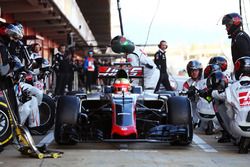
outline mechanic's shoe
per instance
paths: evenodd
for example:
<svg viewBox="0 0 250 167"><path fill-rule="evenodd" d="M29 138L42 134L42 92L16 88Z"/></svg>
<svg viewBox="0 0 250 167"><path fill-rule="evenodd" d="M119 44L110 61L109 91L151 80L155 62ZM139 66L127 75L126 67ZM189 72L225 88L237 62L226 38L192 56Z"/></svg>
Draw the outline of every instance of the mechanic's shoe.
<svg viewBox="0 0 250 167"><path fill-rule="evenodd" d="M239 145L239 149L238 153L241 154L248 154L248 149L250 141L250 139L243 137L241 137Z"/></svg>
<svg viewBox="0 0 250 167"><path fill-rule="evenodd" d="M241 154L248 154L248 147L239 147L238 153Z"/></svg>
<svg viewBox="0 0 250 167"><path fill-rule="evenodd" d="M231 138L230 134L229 134L225 131L223 129L222 134L223 135L219 138L217 142L220 143L226 143L231 142Z"/></svg>
<svg viewBox="0 0 250 167"><path fill-rule="evenodd" d="M0 154L4 149L1 145L0 148Z"/></svg>
<svg viewBox="0 0 250 167"><path fill-rule="evenodd" d="M209 129L209 128L205 130L205 134L208 135L213 135L214 133L213 129Z"/></svg>
<svg viewBox="0 0 250 167"><path fill-rule="evenodd" d="M213 128L214 129L213 121L209 120L211 121L208 121L207 126L207 130L206 128L205 132L206 135L210 135L214 134Z"/></svg>

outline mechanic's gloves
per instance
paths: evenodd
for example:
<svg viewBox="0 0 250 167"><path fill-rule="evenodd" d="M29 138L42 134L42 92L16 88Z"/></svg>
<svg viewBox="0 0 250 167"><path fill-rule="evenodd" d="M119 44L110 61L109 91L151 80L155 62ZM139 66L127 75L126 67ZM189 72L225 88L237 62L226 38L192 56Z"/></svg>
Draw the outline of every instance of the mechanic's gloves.
<svg viewBox="0 0 250 167"><path fill-rule="evenodd" d="M212 89L211 89L206 88L202 90L198 90L198 92L199 96L203 98L209 102L209 104L212 100L212 94L211 96L212 92Z"/></svg>
<svg viewBox="0 0 250 167"><path fill-rule="evenodd" d="M188 98L192 101L194 101L196 96L196 90L197 90L194 86L190 86L187 92L187 94Z"/></svg>
<svg viewBox="0 0 250 167"><path fill-rule="evenodd" d="M145 64L145 68L146 67L150 69L153 69L153 66L149 64Z"/></svg>

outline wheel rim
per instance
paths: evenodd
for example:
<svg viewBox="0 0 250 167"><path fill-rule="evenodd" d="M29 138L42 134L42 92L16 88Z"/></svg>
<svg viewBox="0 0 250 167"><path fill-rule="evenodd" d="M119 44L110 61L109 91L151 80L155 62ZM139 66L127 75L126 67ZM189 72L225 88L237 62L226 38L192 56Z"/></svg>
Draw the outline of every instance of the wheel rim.
<svg viewBox="0 0 250 167"><path fill-rule="evenodd" d="M40 126L42 126L48 123L51 118L51 109L49 105L47 103L43 102L42 103L39 107L40 119Z"/></svg>
<svg viewBox="0 0 250 167"><path fill-rule="evenodd" d="M9 127L9 120L6 114L1 110L0 111L0 137L4 135L5 134Z"/></svg>

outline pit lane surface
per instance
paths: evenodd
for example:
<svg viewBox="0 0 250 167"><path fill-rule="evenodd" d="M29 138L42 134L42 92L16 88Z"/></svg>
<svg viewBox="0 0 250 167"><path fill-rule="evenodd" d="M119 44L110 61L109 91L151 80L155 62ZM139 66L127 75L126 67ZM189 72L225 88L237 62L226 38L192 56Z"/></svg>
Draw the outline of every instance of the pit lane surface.
<svg viewBox="0 0 250 167"><path fill-rule="evenodd" d="M70 167L68 166L77 167L96 167L100 166L105 167L164 167L168 166L175 167L179 166L190 167L233 167L237 166L244 167L248 167L250 162L250 154L238 154L237 152L238 148L231 143L220 144L216 142L216 137L220 136L218 134L207 136L200 132L195 131L194 139L190 146L173 146L163 143L139 143L135 142L131 143L88 143L81 143L74 146L58 146L53 140L53 130L45 136L36 136L34 137L37 143L50 143L49 148L59 150L64 152L63 158L57 159L46 159L40 160L20 155L19 151L16 151L13 145L9 145L0 155L0 167L48 167L61 166Z"/></svg>

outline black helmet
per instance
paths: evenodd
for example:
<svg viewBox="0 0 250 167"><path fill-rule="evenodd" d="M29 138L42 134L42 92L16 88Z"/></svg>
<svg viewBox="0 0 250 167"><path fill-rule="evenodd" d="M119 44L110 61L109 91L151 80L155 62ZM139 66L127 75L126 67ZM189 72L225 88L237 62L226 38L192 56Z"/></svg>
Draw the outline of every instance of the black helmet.
<svg viewBox="0 0 250 167"><path fill-rule="evenodd" d="M236 60L234 67L235 77L238 80L239 79L241 75L250 75L250 56L244 56L246 57L242 57Z"/></svg>
<svg viewBox="0 0 250 167"><path fill-rule="evenodd" d="M134 51L135 47L134 43L122 36L118 36L114 37L111 41L111 49L116 53L132 53Z"/></svg>
<svg viewBox="0 0 250 167"><path fill-rule="evenodd" d="M213 72L217 71L221 71L221 69L219 65L215 64L208 64L204 70L204 78L208 78Z"/></svg>
<svg viewBox="0 0 250 167"><path fill-rule="evenodd" d="M217 90L220 92L223 92L228 85L228 80L226 76L224 75L222 71L216 71L212 73L207 79L207 87L208 89Z"/></svg>
<svg viewBox="0 0 250 167"><path fill-rule="evenodd" d="M227 61L224 57L220 56L216 56L211 58L210 59L208 64L215 64L219 65L222 71L222 72L226 70L227 70L227 65L228 67Z"/></svg>
<svg viewBox="0 0 250 167"><path fill-rule="evenodd" d="M128 79L128 75L126 71L124 69L120 69L117 71L116 78L124 78Z"/></svg>
<svg viewBox="0 0 250 167"><path fill-rule="evenodd" d="M226 15L225 15L222 20L222 25L225 25L226 27L226 31L227 29L228 35L229 35L233 34L235 31L240 30L240 28L242 25L242 18L239 14L235 13L230 13Z"/></svg>
<svg viewBox="0 0 250 167"><path fill-rule="evenodd" d="M198 69L199 71L199 80L201 78L202 74L202 69L203 71L202 65L199 61L195 60L191 60L193 61L189 61L186 68L188 73L189 77L191 77L191 72L194 70Z"/></svg>

